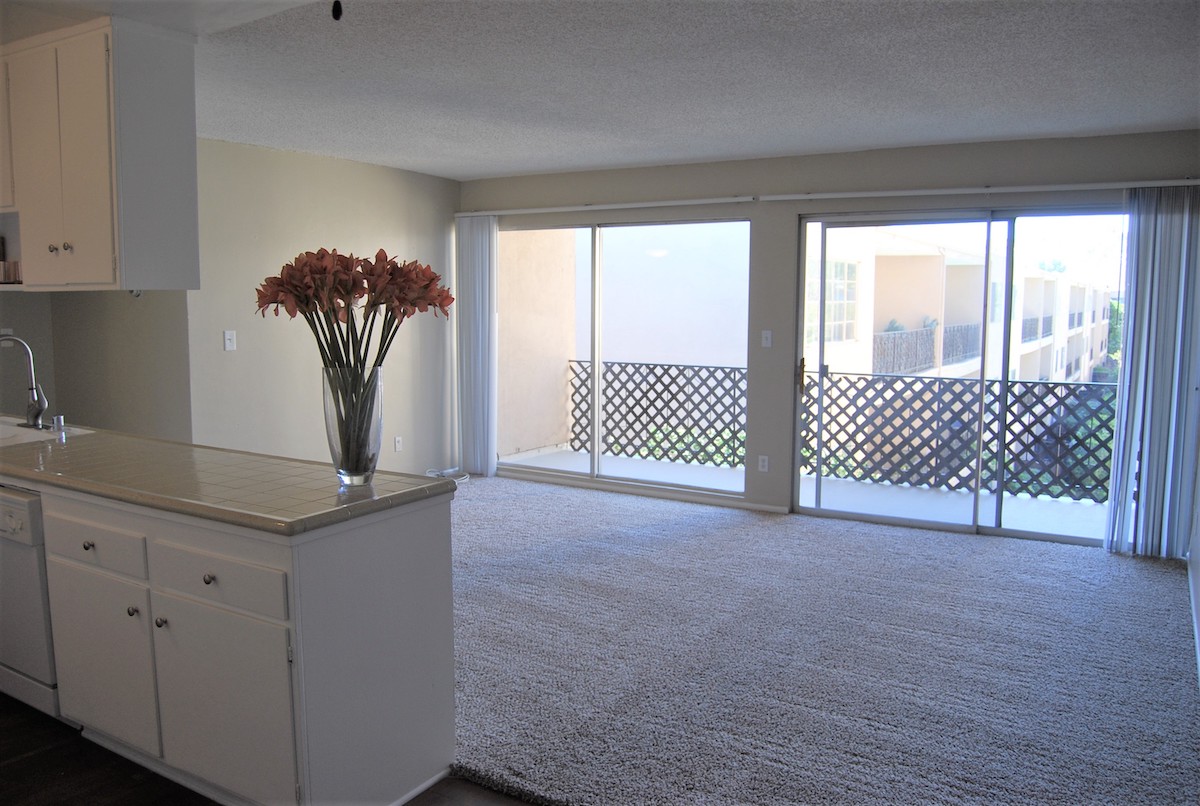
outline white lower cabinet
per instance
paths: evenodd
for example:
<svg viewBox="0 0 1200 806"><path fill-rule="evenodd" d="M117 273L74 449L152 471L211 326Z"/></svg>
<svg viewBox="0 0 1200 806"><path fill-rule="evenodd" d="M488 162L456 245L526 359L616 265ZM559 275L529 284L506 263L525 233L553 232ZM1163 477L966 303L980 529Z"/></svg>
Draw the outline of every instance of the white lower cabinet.
<svg viewBox="0 0 1200 806"><path fill-rule="evenodd" d="M46 561L61 712L65 717L80 722L154 756L160 755L154 662L152 647L149 586L126 580L104 572L88 569L52 556Z"/></svg>
<svg viewBox="0 0 1200 806"><path fill-rule="evenodd" d="M448 495L287 536L70 493L42 490L50 611L63 717L83 724L86 735L225 804L392 804L409 799L446 772L454 757L454 654Z"/></svg>
<svg viewBox="0 0 1200 806"><path fill-rule="evenodd" d="M233 556L195 550L186 543L237 545L222 534L73 501L59 502L45 500L49 596L59 668L60 699L62 715L251 803L296 803L298 783L291 672L291 633L286 620L286 571ZM288 553L270 545L267 556L286 557ZM265 600L265 614L253 609L257 602Z"/></svg>
<svg viewBox="0 0 1200 806"><path fill-rule="evenodd" d="M154 645L157 668L163 755L165 762L259 803L295 801L296 770L289 661L289 632L286 627L156 591L151 596L155 620Z"/></svg>

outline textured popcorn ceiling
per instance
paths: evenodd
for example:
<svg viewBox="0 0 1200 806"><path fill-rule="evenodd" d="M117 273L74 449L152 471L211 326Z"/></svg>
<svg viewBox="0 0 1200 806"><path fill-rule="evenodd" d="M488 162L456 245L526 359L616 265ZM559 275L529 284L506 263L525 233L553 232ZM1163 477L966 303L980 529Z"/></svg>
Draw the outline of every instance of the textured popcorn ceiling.
<svg viewBox="0 0 1200 806"><path fill-rule="evenodd" d="M1200 128L1200 0L634 0L392 0L343 0L344 18L333 21L330 1L298 6L216 33L200 33L197 54L199 136L330 155L460 179L542 172L736 159L942 143ZM221 8L214 0L180 3L176 7Z"/></svg>

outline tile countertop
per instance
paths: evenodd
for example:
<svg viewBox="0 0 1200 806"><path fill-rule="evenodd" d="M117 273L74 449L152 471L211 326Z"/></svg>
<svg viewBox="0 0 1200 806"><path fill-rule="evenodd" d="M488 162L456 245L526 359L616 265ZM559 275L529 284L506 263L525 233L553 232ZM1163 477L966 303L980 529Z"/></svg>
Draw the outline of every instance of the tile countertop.
<svg viewBox="0 0 1200 806"><path fill-rule="evenodd" d="M207 447L98 430L75 434L69 429L65 435L54 434L49 440L6 445L0 440L0 476L50 485L137 505L175 512L288 536L455 491L453 480L377 471L371 484L363 487L340 487L331 464Z"/></svg>

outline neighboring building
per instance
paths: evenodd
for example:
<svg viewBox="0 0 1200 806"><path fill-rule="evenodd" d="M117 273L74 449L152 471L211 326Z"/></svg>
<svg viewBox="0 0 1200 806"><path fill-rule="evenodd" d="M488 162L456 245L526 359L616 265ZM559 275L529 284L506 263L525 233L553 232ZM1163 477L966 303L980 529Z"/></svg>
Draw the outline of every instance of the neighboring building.
<svg viewBox="0 0 1200 806"><path fill-rule="evenodd" d="M989 339L987 378L1000 377L1004 282L999 277L987 283L983 252L953 248L912 234L920 228L895 226L833 230L828 237L825 284L825 363L832 372L855 374L893 374L967 378L979 376L984 335ZM1114 293L1095 271L1054 261L1050 267L1017 261L1014 268L1009 379L1091 382L1093 369L1104 362L1108 349L1109 308ZM810 270L806 290L805 340L814 355L817 329L816 303L820 290L818 273Z"/></svg>

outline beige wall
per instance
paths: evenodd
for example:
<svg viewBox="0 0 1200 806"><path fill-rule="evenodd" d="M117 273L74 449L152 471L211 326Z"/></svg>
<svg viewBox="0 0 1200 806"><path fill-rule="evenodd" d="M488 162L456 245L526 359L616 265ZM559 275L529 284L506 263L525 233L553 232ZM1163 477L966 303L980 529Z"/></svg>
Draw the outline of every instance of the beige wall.
<svg viewBox="0 0 1200 806"><path fill-rule="evenodd" d="M50 294L26 293L15 290L0 291L0 327L11 329L13 335L23 339L30 344L34 354L37 379L42 386L51 405L46 415L67 414L59 404L55 380L55 368ZM26 353L17 344L7 348L0 347L0 413L19 415L23 417L28 399Z"/></svg>
<svg viewBox="0 0 1200 806"><path fill-rule="evenodd" d="M454 181L364 164L201 139L198 150L201 269L201 290L187 292L188 343L192 382L192 437L198 443L315 460L329 460L322 413L319 353L304 321L255 315L255 291L262 280L303 251L324 247L369 255L380 249L428 264L449 281L453 219L459 187ZM449 321L429 313L405 322L384 368L385 415L381 469L421 473L456 466L451 427L453 409L451 354L454 308ZM237 351L223 351L223 330L237 331ZM403 452L393 452L394 437L403 437Z"/></svg>
<svg viewBox="0 0 1200 806"><path fill-rule="evenodd" d="M944 299L944 274L943 259L939 256L918 255L914 256L881 255L876 258L876 302L873 318L873 332L883 332L893 318L907 330L923 329L926 317L941 321Z"/></svg>
<svg viewBox="0 0 1200 806"><path fill-rule="evenodd" d="M984 271L982 266L951 265L947 267L944 311L941 324L948 326L963 324L978 324L982 318L982 304L984 297Z"/></svg>
<svg viewBox="0 0 1200 806"><path fill-rule="evenodd" d="M1144 135L971 144L749 161L490 179L463 183L461 211L494 211L608 204L641 204L735 196L784 194L1095 183L1175 179L1200 174L1200 130ZM643 207L638 209L502 215L502 229L647 221L743 219L751 221L749 371L746 501L754 505L784 509L791 504L797 309L799 216L906 210L988 209L1020 206L1119 205L1124 195L1121 190L1076 190L1011 194L916 195ZM761 348L761 330L773 331L773 348ZM755 470L757 455L769 456L769 473Z"/></svg>
<svg viewBox="0 0 1200 806"><path fill-rule="evenodd" d="M186 291L143 292L138 296L122 291L96 292L54 292L52 300L56 384L58 399L53 408L71 422L161 438L187 441L191 438Z"/></svg>
<svg viewBox="0 0 1200 806"><path fill-rule="evenodd" d="M0 325L32 344L38 377L50 403L47 418L61 414L67 422L170 439L189 440L191 435L187 335L187 316L185 292L146 292L137 297L125 291L72 292L22 292L10 289L0 293ZM16 347L0 350L0 411L23 415L27 396L24 351Z"/></svg>
<svg viewBox="0 0 1200 806"><path fill-rule="evenodd" d="M501 313L498 326L498 452L500 456L562 444L569 440L569 389L568 360L589 357L575 354L575 247L573 230L543 230L504 233L500 239L498 275L498 309Z"/></svg>

